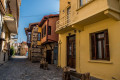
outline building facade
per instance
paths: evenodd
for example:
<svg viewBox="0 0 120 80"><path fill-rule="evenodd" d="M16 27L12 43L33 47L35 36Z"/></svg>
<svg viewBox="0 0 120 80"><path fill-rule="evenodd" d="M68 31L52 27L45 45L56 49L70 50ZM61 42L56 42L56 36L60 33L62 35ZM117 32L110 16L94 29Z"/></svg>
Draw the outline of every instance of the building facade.
<svg viewBox="0 0 120 80"><path fill-rule="evenodd" d="M31 52L31 30L28 28L30 27L26 28L25 27L25 32L27 37L27 41L28 49L28 56L29 60L31 60L31 56L30 58Z"/></svg>
<svg viewBox="0 0 120 80"><path fill-rule="evenodd" d="M40 61L40 58L44 57L49 64L53 64L53 63L57 65L58 61L58 34L55 33L56 27L56 22L59 18L59 16L57 13L56 15L52 15L44 16L42 20L40 21L42 22L36 23L31 23L29 26L29 28L25 28L25 30L27 38L28 50L29 55L28 55L30 60L33 61Z"/></svg>
<svg viewBox="0 0 120 80"><path fill-rule="evenodd" d="M17 34L18 25L19 17L19 10L21 3L21 1L19 0L0 0L0 63L3 63L7 61L9 56L11 55L9 55L10 51L11 33Z"/></svg>
<svg viewBox="0 0 120 80"><path fill-rule="evenodd" d="M102 79L103 80L119 80L120 78L120 68L119 70L120 65L119 60L120 60L119 55L120 57L120 43L119 45L120 40L120 36L118 35L120 32L120 0L60 0L60 15L59 19L56 24L56 33L59 33L59 42L58 40L59 47L58 62L58 66L63 67L70 67L74 69L79 73L85 73L90 72L91 76L96 80Z"/></svg>
<svg viewBox="0 0 120 80"><path fill-rule="evenodd" d="M41 39L42 47L42 53L49 65L50 64L57 64L58 60L58 56L57 58L58 52L57 54L58 48L58 34L55 33L56 27L56 22L59 18L59 15L57 14L53 15L44 16L39 25L41 28L42 26L42 35Z"/></svg>
<svg viewBox="0 0 120 80"><path fill-rule="evenodd" d="M22 56L26 56L26 55L28 51L28 49L27 42L22 42L20 46L20 55Z"/></svg>
<svg viewBox="0 0 120 80"><path fill-rule="evenodd" d="M25 28L25 30L27 37L27 42L29 49L28 48L28 52L29 56L28 54L30 60L33 62L38 61L40 61L41 53L41 27L38 26L39 23L31 23L29 26L29 28Z"/></svg>

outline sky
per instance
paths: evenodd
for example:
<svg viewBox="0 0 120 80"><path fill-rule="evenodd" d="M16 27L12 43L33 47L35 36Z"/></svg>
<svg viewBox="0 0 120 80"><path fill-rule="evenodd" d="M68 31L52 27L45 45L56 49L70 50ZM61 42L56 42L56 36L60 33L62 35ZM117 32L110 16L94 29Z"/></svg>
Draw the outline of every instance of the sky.
<svg viewBox="0 0 120 80"><path fill-rule="evenodd" d="M18 30L18 42L27 41L27 39L24 28L29 27L29 24L32 23L36 22L40 22L42 18L46 15L53 14L59 14L59 0L21 0L20 12L20 16Z"/></svg>

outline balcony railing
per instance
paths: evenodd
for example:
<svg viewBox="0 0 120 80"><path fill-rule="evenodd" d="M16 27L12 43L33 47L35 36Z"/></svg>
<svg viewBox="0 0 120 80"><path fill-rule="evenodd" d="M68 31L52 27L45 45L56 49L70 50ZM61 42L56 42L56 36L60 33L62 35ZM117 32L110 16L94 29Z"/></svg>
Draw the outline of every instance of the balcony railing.
<svg viewBox="0 0 120 80"><path fill-rule="evenodd" d="M72 21L72 17L70 13L69 15L67 15L63 17L56 22L56 31L61 30L61 29L71 25Z"/></svg>
<svg viewBox="0 0 120 80"><path fill-rule="evenodd" d="M11 39L18 39L18 35L11 35Z"/></svg>

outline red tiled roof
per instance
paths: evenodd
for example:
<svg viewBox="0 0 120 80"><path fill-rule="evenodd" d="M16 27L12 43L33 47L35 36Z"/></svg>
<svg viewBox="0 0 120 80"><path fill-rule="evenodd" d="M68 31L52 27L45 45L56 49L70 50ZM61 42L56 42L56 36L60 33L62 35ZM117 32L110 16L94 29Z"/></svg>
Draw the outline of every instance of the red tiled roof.
<svg viewBox="0 0 120 80"><path fill-rule="evenodd" d="M28 43L24 41L22 43L26 44Z"/></svg>
<svg viewBox="0 0 120 80"><path fill-rule="evenodd" d="M39 22L35 22L37 23L30 23L28 28L25 28L25 32L27 36L27 31L30 32L31 32L32 28L37 25L39 25Z"/></svg>
<svg viewBox="0 0 120 80"><path fill-rule="evenodd" d="M39 22L35 22L37 23L30 23L29 25L29 29L32 30L34 26L39 25Z"/></svg>
<svg viewBox="0 0 120 80"><path fill-rule="evenodd" d="M44 16L39 24L40 28L48 18L59 17L59 14L53 14L45 16Z"/></svg>

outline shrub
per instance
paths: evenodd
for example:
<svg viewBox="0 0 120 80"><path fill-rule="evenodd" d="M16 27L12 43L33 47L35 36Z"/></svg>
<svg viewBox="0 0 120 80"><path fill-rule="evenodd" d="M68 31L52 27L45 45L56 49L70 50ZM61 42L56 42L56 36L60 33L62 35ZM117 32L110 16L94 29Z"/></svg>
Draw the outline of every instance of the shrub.
<svg viewBox="0 0 120 80"><path fill-rule="evenodd" d="M13 45L10 49L10 56L14 56L15 55L15 51Z"/></svg>

